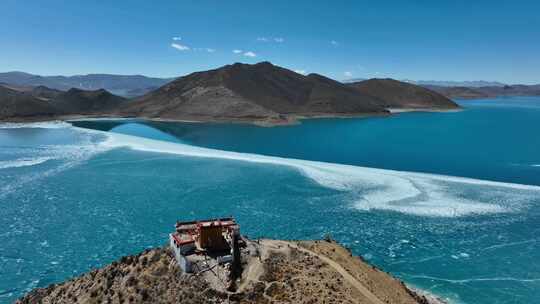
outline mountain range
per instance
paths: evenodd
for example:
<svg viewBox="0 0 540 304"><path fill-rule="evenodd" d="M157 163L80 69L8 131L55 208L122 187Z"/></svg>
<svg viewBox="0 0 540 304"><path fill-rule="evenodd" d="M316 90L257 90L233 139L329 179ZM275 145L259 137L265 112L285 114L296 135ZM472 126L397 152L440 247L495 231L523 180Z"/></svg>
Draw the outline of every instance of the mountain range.
<svg viewBox="0 0 540 304"><path fill-rule="evenodd" d="M469 87L473 88L480 87L502 87L508 84L494 81L481 81L483 80L475 81L447 81L425 80L413 80L405 79L401 81L423 86L428 86L451 87Z"/></svg>
<svg viewBox="0 0 540 304"><path fill-rule="evenodd" d="M43 76L20 72L7 72L5 73L0 73L0 83L4 83L12 85L23 86L43 86L54 89L65 91L74 88L85 90L93 90L104 89L114 94L126 97L140 96L169 82L175 78L153 78L140 75L123 75L95 74L68 76Z"/></svg>
<svg viewBox="0 0 540 304"><path fill-rule="evenodd" d="M238 63L207 71L197 72L174 80L142 96L130 100L114 95L103 89L89 91L74 88L64 91L42 86L32 87L29 83L4 84L0 93L1 119L36 119L40 117L59 117L77 115L134 117L158 119L209 121L243 121L269 123L287 123L303 117L375 115L385 115L389 113L388 108L442 110L459 108L457 104L440 94L419 86L390 79L373 79L356 83L345 84L317 74L303 75L267 62L254 64L244 64Z"/></svg>
<svg viewBox="0 0 540 304"><path fill-rule="evenodd" d="M516 85L494 86L472 87L465 87L461 86L457 87L452 87L436 86L430 85L425 87L431 90L439 93L449 98L462 99L472 99L489 98L511 96L540 96L540 84L536 85Z"/></svg>

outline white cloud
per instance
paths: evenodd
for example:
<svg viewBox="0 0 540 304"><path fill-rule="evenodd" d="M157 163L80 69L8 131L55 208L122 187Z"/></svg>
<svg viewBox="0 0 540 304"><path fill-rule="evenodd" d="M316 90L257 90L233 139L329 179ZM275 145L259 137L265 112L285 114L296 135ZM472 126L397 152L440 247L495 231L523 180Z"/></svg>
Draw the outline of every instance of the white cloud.
<svg viewBox="0 0 540 304"><path fill-rule="evenodd" d="M243 54L243 55L247 57L255 57L257 56L254 52L250 51L246 52Z"/></svg>
<svg viewBox="0 0 540 304"><path fill-rule="evenodd" d="M191 49L188 46L182 45L178 43L172 43L171 46L172 47L178 50L183 51L187 51Z"/></svg>
<svg viewBox="0 0 540 304"><path fill-rule="evenodd" d="M333 40L331 40L330 43L335 46L338 46L339 44L337 41Z"/></svg>
<svg viewBox="0 0 540 304"><path fill-rule="evenodd" d="M344 74L344 76L348 77L352 77L353 76L352 72L348 71L345 71Z"/></svg>
<svg viewBox="0 0 540 304"><path fill-rule="evenodd" d="M189 50L196 51L202 51L210 53L214 53L216 50L212 48L190 48L189 46L181 44L178 42L174 42L170 44L170 46L180 51L191 51ZM178 36L176 37L172 37L172 40L175 41L180 41L183 39L182 38Z"/></svg>
<svg viewBox="0 0 540 304"><path fill-rule="evenodd" d="M293 71L299 74L305 75L308 73L304 70L295 70Z"/></svg>
<svg viewBox="0 0 540 304"><path fill-rule="evenodd" d="M282 37L259 37L255 40L261 42L269 42L282 43L286 40Z"/></svg>
<svg viewBox="0 0 540 304"><path fill-rule="evenodd" d="M215 52L216 50L212 48L195 48L192 50L197 51L205 51L211 53Z"/></svg>
<svg viewBox="0 0 540 304"><path fill-rule="evenodd" d="M234 54L238 54L242 53L242 50L236 49L232 51Z"/></svg>

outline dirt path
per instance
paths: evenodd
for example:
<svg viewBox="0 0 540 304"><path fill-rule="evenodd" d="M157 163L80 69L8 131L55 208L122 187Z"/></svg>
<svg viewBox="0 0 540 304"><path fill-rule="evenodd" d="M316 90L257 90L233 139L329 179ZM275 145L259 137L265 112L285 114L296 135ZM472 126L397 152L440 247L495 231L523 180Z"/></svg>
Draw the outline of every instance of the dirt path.
<svg viewBox="0 0 540 304"><path fill-rule="evenodd" d="M311 255L315 256L320 259L331 267L336 271L343 276L343 278L347 281L363 295L368 299L374 304L386 304L377 297L377 296L370 291L338 263L327 257L323 255L317 253L305 248L299 246L291 242L289 243L280 243L277 240L276 244L280 244L282 246L286 246L288 244L298 250Z"/></svg>

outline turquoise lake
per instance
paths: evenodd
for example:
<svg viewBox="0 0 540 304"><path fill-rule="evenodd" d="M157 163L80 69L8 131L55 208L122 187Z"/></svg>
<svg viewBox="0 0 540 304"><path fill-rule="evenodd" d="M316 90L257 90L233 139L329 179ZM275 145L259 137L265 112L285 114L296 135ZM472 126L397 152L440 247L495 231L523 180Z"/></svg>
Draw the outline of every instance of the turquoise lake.
<svg viewBox="0 0 540 304"><path fill-rule="evenodd" d="M176 220L234 215L241 225L243 233L253 238L314 239L328 234L372 263L414 286L425 289L454 303L536 303L540 298L540 97L517 97L459 102L465 110L451 113L405 113L384 118L332 119L307 120L297 125L266 128L251 125L154 122L131 120L103 120L0 125L0 303L10 303L29 290L67 279L145 248L164 245Z"/></svg>

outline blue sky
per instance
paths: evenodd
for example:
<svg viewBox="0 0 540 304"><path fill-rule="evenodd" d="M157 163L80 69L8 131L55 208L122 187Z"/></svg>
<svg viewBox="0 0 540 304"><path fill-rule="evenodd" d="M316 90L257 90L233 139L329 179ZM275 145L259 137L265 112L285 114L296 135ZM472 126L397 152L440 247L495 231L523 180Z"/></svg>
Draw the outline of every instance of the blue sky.
<svg viewBox="0 0 540 304"><path fill-rule="evenodd" d="M320 73L336 79L382 77L422 80L494 80L512 83L540 83L540 1L517 0L513 1L412 1L280 1L181 1L117 0L71 1L3 0L0 9L0 71L19 70L43 75L96 73L139 74L162 77L179 76L236 62L254 63L265 60L298 71Z"/></svg>

